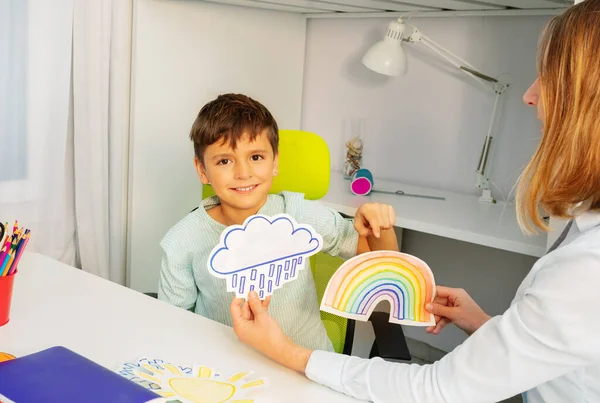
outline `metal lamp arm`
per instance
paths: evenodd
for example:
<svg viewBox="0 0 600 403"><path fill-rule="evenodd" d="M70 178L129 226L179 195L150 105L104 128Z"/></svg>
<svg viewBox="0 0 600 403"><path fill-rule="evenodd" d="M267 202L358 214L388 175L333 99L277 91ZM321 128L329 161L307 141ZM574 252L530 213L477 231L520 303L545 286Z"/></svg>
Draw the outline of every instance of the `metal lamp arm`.
<svg viewBox="0 0 600 403"><path fill-rule="evenodd" d="M422 44L454 66L479 83L484 83L488 89L490 84L492 84L492 90L496 92L503 92L508 86L507 84L503 83L496 79L479 71L475 67L421 33L416 27L409 25L413 30L412 34L404 40L408 42L416 42Z"/></svg>
<svg viewBox="0 0 600 403"><path fill-rule="evenodd" d="M499 107L502 100L503 93L496 93L495 101L491 119L489 126L487 135L483 146L482 151L476 172L477 172L479 176L478 181L478 186L483 188L486 184L483 182L487 180L487 175L486 170L491 146L491 142L493 137Z"/></svg>
<svg viewBox="0 0 600 403"><path fill-rule="evenodd" d="M483 145L479 163L476 170L477 176L477 186L484 191L480 199L481 201L495 203L495 199L491 195L491 191L489 185L489 179L487 173L488 163L497 116L499 107L502 101L503 95L509 85L479 71L475 67L424 35L415 27L410 25L413 31L411 35L402 39L403 41L420 43L424 45L433 52L437 54L452 65L476 81L495 93L496 97L488 132Z"/></svg>

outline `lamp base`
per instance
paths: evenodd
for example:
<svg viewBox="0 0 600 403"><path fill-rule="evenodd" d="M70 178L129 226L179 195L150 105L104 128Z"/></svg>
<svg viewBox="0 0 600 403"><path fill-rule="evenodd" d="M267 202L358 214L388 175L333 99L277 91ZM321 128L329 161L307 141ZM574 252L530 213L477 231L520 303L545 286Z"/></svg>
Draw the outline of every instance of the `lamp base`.
<svg viewBox="0 0 600 403"><path fill-rule="evenodd" d="M479 199L480 202L490 203L494 204L496 203L496 199L492 197L490 189L483 189L483 191L482 195Z"/></svg>

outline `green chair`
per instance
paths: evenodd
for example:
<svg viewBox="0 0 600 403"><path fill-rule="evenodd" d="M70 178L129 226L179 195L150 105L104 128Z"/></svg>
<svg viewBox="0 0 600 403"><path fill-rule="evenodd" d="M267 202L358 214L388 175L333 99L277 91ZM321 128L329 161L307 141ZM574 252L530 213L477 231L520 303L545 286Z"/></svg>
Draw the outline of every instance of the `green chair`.
<svg viewBox="0 0 600 403"><path fill-rule="evenodd" d="M313 200L319 200L328 193L331 171L330 166L330 153L326 142L319 136L310 132L295 130L280 130L279 153L279 173L274 181L269 193L278 193L284 190L303 193L306 199ZM407 360L411 359L401 326L388 323L388 315L375 312L370 318L375 332L376 339L372 347L370 356L380 356L385 359L394 359ZM324 324L328 335L336 352L350 355L352 350L355 322L326 312L321 312L321 319ZM310 263L316 288L319 305L331 276L345 260L322 252L310 257ZM203 199L215 195L211 185L204 185L203 190Z"/></svg>
<svg viewBox="0 0 600 403"><path fill-rule="evenodd" d="M328 335L336 352L351 355L353 342L355 322L339 316L334 315L330 313L321 311L320 313L321 319L325 326ZM322 298L331 277L344 261L341 257L335 257L325 253L319 253L310 257L310 262L318 298L319 303L321 303Z"/></svg>

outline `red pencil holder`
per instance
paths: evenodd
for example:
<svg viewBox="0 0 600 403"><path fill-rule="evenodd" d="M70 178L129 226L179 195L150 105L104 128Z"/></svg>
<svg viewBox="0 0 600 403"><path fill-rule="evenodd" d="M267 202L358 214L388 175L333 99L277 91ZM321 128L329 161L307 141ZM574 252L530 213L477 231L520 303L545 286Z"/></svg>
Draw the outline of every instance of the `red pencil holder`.
<svg viewBox="0 0 600 403"><path fill-rule="evenodd" d="M14 279L19 270L17 270L10 275L6 276L0 276L0 327L8 323L10 315L10 310L12 298Z"/></svg>

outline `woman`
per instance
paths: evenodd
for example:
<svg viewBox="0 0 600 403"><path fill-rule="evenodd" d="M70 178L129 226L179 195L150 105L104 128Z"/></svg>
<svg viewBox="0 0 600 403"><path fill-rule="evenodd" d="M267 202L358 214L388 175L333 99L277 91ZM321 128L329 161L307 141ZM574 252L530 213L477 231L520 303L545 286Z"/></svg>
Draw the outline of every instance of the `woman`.
<svg viewBox="0 0 600 403"><path fill-rule="evenodd" d="M436 363L422 366L386 362L377 358L368 360L320 351L310 351L293 344L267 314L268 301L261 303L255 295L250 296L247 304L236 298L231 305L234 329L240 339L285 366L305 373L310 379L357 398L379 402L491 402L501 400L522 392L526 402L600 402L600 324L596 309L600 304L600 130L600 0L585 0L551 21L544 33L540 48L539 78L524 95L524 102L538 108L538 115L543 123L543 136L539 147L520 179L517 197L517 211L520 225L527 233L536 228L548 231L541 214L572 219L560 239L545 256L538 260L521 285L509 309L502 315L491 318L462 290L438 287L438 297L427 309L436 315L436 326L426 330L436 334L451 321L470 335L464 343Z"/></svg>

